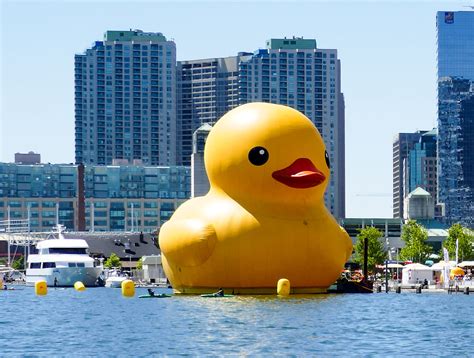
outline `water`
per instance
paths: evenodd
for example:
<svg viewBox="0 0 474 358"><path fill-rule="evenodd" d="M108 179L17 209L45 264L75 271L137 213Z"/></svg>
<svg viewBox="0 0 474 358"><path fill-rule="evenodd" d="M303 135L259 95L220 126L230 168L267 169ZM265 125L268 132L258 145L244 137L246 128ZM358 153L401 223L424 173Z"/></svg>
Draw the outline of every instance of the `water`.
<svg viewBox="0 0 474 358"><path fill-rule="evenodd" d="M15 291L0 292L0 356L24 355L33 356L174 356L178 355L289 356L422 356L474 356L472 340L474 333L474 295L433 293L413 294L369 294L295 296L287 299L274 296L221 298L207 298L184 296L156 299L138 299L138 295L147 293L145 289L138 289L136 298L122 298L120 289L92 288L80 293L72 289L50 289L47 296L35 297L33 288L21 287Z"/></svg>

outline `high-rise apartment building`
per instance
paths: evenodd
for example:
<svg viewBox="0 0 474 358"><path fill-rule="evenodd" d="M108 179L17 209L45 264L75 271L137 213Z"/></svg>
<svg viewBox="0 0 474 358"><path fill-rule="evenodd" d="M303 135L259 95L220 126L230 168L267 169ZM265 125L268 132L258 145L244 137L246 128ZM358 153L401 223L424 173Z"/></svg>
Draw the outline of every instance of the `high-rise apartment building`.
<svg viewBox="0 0 474 358"><path fill-rule="evenodd" d="M293 39L272 39L267 41L267 48L250 53L242 52L233 57L186 61L178 61L178 97L179 145L181 164L187 164L192 150L192 133L205 123L213 123L228 111L238 105L250 102L267 102L287 105L300 111L310 118L321 133L331 160L331 178L326 196L326 205L335 216L341 218L345 217L345 191L344 102L340 81L340 64L336 50L318 49L314 39L291 38Z"/></svg>
<svg viewBox="0 0 474 358"><path fill-rule="evenodd" d="M311 119L322 135L331 161L331 178L326 196L326 205L335 216L342 219L345 215L345 191L344 102L340 81L340 64L336 50L318 49L314 39L293 38L289 39L272 39L267 42L267 48L251 53L240 52L237 56L176 62L176 48L174 42L168 40L160 33L145 33L139 30L129 31L106 31L104 41L98 41L82 55L76 55L75 61L76 79L76 163L94 164L131 163L138 160L145 165L190 165L193 133L203 124L215 122L229 110L241 104L259 101L288 105L302 112Z"/></svg>
<svg viewBox="0 0 474 358"><path fill-rule="evenodd" d="M210 185L205 168L204 157L204 151L205 143L210 132L212 128L209 124L205 123L194 132L193 137L193 152L191 158L191 197L203 196L207 194L210 188Z"/></svg>
<svg viewBox="0 0 474 358"><path fill-rule="evenodd" d="M405 178L404 163L408 157L410 152L418 141L424 132L419 131L414 133L400 133L395 136L393 143L393 218L403 218L403 201L405 196L404 189Z"/></svg>
<svg viewBox="0 0 474 358"><path fill-rule="evenodd" d="M176 47L174 42L168 40L160 33L149 33L138 30L128 31L106 31L103 41L97 41L83 53L75 56L75 151L76 163L107 165L112 163L114 159L127 160L130 164L137 158L147 165L175 165L176 158Z"/></svg>
<svg viewBox="0 0 474 358"><path fill-rule="evenodd" d="M229 110L239 105L238 79L239 75L239 62L248 58L250 54L240 53L237 56L186 61L179 61L177 68L177 106L178 134L177 158L179 165L189 165L192 151L192 135L204 123L214 123Z"/></svg>
<svg viewBox="0 0 474 358"><path fill-rule="evenodd" d="M344 99L341 90L341 66L335 49L319 49L316 45L316 39L288 38L267 40L266 49L257 50L250 58L240 61L239 74L239 103L244 103L261 101L287 105L304 113L315 125L323 137L331 163L331 178L325 197L326 206L337 218L345 218L345 164Z"/></svg>
<svg viewBox="0 0 474 358"><path fill-rule="evenodd" d="M474 60L474 11L439 11L437 15L438 75L438 200L444 207L445 218L448 223L460 222L465 225L474 227Z"/></svg>

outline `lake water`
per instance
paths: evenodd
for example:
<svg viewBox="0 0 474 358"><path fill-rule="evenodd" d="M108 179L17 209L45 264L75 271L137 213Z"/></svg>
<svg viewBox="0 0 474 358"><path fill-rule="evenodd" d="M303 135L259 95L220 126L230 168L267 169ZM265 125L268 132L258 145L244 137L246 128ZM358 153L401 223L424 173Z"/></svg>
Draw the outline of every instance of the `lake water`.
<svg viewBox="0 0 474 358"><path fill-rule="evenodd" d="M20 287L17 291L0 291L0 356L24 355L33 356L150 356L203 355L220 356L224 355L243 356L380 356L474 356L474 295L434 293L316 295L279 298L275 296L219 298L206 298L185 296L157 299L139 299L138 294L145 294L146 289L138 289L136 298L122 298L120 289L92 288L80 293L72 289L49 289L48 296L35 296L33 287Z"/></svg>

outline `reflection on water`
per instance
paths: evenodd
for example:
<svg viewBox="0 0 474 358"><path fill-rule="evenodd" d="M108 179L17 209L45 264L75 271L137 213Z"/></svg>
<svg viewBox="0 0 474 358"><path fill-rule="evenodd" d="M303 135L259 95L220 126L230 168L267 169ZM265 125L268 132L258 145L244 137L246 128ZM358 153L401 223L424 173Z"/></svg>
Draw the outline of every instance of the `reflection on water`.
<svg viewBox="0 0 474 358"><path fill-rule="evenodd" d="M204 298L193 296L180 296L158 299L137 299L138 295L146 293L144 289L137 289L137 297L129 299L121 297L120 289L100 288L77 292L72 289L58 290L50 289L46 297L35 297L32 287L16 291L0 292L0 305L4 313L0 316L0 350L1 354L66 355L163 355L280 355L316 356L421 355L429 352L436 355L468 354L467 347L473 352L470 343L474 328L474 295L420 294L298 295L285 298L274 296L237 296L229 298Z"/></svg>

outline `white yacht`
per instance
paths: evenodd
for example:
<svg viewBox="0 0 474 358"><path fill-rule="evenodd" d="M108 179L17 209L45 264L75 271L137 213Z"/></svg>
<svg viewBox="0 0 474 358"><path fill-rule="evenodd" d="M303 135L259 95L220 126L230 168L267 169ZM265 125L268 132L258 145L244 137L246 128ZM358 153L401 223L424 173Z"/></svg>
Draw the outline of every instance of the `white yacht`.
<svg viewBox="0 0 474 358"><path fill-rule="evenodd" d="M30 254L27 259L28 264L26 272L26 284L33 284L37 281L41 280L45 280L48 286L73 286L76 281L80 281L86 286L96 286L98 278L103 269L94 259L89 256L88 251L89 246L85 240L79 239L65 239L62 233L62 229L58 227L57 238L49 239L39 242L36 246L39 254Z"/></svg>
<svg viewBox="0 0 474 358"><path fill-rule="evenodd" d="M115 269L113 269L104 272L106 277L105 282L105 287L112 288L121 288L121 286L122 282L128 279L129 277L125 274Z"/></svg>

